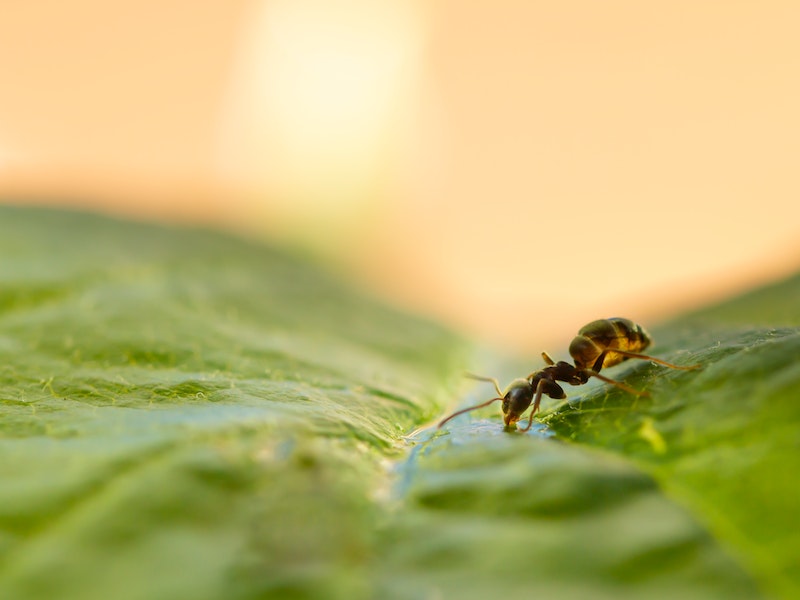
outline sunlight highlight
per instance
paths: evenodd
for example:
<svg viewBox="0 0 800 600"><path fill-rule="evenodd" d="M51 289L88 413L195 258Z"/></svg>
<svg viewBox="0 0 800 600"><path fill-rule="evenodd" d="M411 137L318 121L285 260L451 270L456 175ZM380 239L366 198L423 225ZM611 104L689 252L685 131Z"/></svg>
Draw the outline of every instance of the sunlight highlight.
<svg viewBox="0 0 800 600"><path fill-rule="evenodd" d="M222 132L221 167L230 178L256 184L267 195L292 201L283 209L302 214L311 211L337 212L368 194L380 176L392 136L398 134L397 114L404 111L421 62L422 21L415 3L354 0L330 3L320 0L278 0L261 4L246 33L238 71L235 75Z"/></svg>

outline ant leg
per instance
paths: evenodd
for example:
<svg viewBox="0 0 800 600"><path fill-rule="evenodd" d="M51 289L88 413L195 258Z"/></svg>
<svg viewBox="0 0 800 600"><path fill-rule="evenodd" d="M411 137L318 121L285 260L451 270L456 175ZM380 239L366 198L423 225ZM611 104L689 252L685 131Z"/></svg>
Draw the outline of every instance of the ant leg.
<svg viewBox="0 0 800 600"><path fill-rule="evenodd" d="M521 429L521 431L526 432L531 428L534 415L538 411L543 392L545 381L544 379L541 379L537 385L536 391L533 403L533 407L529 416L529 421L527 426Z"/></svg>
<svg viewBox="0 0 800 600"><path fill-rule="evenodd" d="M682 370L692 370L701 368L703 364L698 364L686 366L675 365L675 364L650 356L616 349L612 349L608 351L630 358L633 358L651 361L670 368Z"/></svg>
<svg viewBox="0 0 800 600"><path fill-rule="evenodd" d="M504 398L498 397L487 401L474 406L469 407L458 411L452 414L441 421L437 426L437 428L441 428L444 424L455 417L470 411L485 407L492 403L496 401L502 401Z"/></svg>
<svg viewBox="0 0 800 600"><path fill-rule="evenodd" d="M551 358L547 352L542 352L541 355L545 363L549 366L553 366L557 363ZM526 379L530 380L540 371L534 371L527 376Z"/></svg>
<svg viewBox="0 0 800 600"><path fill-rule="evenodd" d="M498 395L502 397L504 395L500 388L499 383L497 379L489 377L481 376L470 373L465 373L466 377L480 381L488 382L493 384Z"/></svg>
<svg viewBox="0 0 800 600"><path fill-rule="evenodd" d="M639 396L649 396L649 392L637 390L621 382L611 379L592 370L587 370L582 371L591 377L595 377L605 382L613 385L631 394Z"/></svg>
<svg viewBox="0 0 800 600"><path fill-rule="evenodd" d="M590 370L596 373L602 369L607 353L607 351L603 351L598 357Z"/></svg>

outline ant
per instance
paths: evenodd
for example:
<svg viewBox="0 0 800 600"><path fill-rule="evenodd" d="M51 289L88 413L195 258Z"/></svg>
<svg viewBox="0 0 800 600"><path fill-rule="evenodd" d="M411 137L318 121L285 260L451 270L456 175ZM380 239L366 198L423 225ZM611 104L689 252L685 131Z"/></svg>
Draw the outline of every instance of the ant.
<svg viewBox="0 0 800 600"><path fill-rule="evenodd" d="M548 366L525 377L513 380L506 390L502 393L497 379L472 375L467 376L494 384L498 396L485 402L458 411L445 418L438 425L439 429L448 421L461 414L487 406L496 401L502 401L503 418L506 429L511 429L520 419L529 406L533 403L527 426L520 430L527 431L531 428L533 418L538 410L542 396L546 395L554 399L562 399L567 396L558 382L565 382L575 386L587 383L591 376L638 396L647 396L647 391L640 391L600 374L601 369L616 365L630 358L647 360L673 369L690 370L699 368L703 365L680 366L640 353L652 343L649 334L639 325L628 319L616 317L596 320L581 328L569 347L569 352L574 362L574 366L564 361L555 362L545 351L541 355Z"/></svg>

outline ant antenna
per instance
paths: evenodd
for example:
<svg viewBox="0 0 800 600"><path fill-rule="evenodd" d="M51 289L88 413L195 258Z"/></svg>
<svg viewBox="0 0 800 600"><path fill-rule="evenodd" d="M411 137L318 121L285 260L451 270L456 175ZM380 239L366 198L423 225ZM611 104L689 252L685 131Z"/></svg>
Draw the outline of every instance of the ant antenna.
<svg viewBox="0 0 800 600"><path fill-rule="evenodd" d="M494 378L472 374L473 373L465 373L464 375L469 378L480 381L488 382L493 384L498 397L494 398L482 403L458 411L450 415L438 424L437 428L441 428L444 424L453 418L462 414L487 406L496 401L503 401L503 393L501 390L498 380Z"/></svg>
<svg viewBox="0 0 800 600"><path fill-rule="evenodd" d="M494 385L496 391L498 396L501 397L503 396L498 380L495 378L477 375L468 372L463 375L469 378L480 381L491 383Z"/></svg>
<svg viewBox="0 0 800 600"><path fill-rule="evenodd" d="M485 402L460 410L452 414L443 420L439 422L437 428L441 428L447 422L455 417L468 412L487 406L496 401L501 401L504 399L501 397L497 397L489 400Z"/></svg>

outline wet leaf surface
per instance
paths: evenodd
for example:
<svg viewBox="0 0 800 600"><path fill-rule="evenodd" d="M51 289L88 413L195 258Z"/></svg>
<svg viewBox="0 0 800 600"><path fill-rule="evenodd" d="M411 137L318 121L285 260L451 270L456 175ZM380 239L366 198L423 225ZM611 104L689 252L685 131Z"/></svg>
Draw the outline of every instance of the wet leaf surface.
<svg viewBox="0 0 800 600"><path fill-rule="evenodd" d="M546 403L539 421L528 434L503 432L496 406L452 420L443 430L419 427L441 416L468 385L460 378L472 349L441 327L385 308L306 261L274 249L210 231L156 227L79 214L4 207L0 217L0 598L464 598L549 596L559 598L794 598L800 593L799 542L794 523L800 488L795 479L798 463L800 279L790 280L655 329L658 357L705 367L688 373L632 360L608 373L652 395L638 398L597 382L568 390L568 401ZM463 404L479 400L487 389L477 386Z"/></svg>

